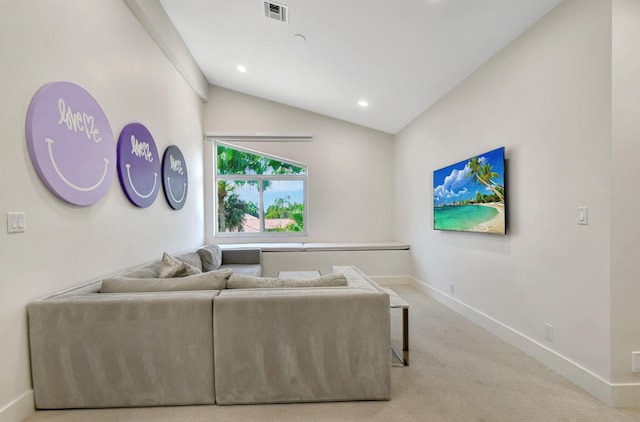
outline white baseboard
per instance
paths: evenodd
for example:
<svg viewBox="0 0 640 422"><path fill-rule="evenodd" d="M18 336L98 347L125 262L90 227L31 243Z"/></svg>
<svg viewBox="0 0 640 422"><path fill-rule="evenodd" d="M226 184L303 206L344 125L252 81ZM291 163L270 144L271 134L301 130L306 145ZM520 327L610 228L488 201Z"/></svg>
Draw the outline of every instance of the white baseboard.
<svg viewBox="0 0 640 422"><path fill-rule="evenodd" d="M20 396L7 404L2 408L0 410L0 422L18 422L25 419L35 412L33 390L29 390Z"/></svg>
<svg viewBox="0 0 640 422"><path fill-rule="evenodd" d="M453 297L409 276L413 285L434 299L480 326L552 369L596 398L610 406L624 408L640 408L640 383L622 384L614 384L533 339Z"/></svg>

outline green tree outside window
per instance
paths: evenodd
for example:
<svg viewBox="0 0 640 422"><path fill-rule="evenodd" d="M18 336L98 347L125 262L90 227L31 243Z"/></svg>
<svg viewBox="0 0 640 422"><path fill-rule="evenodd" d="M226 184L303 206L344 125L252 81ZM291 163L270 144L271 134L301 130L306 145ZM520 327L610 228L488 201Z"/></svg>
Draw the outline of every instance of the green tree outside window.
<svg viewBox="0 0 640 422"><path fill-rule="evenodd" d="M296 163L219 143L216 146L217 225L217 233L231 233L235 232L250 233L274 233L305 232L305 207L304 203L307 171L304 164Z"/></svg>

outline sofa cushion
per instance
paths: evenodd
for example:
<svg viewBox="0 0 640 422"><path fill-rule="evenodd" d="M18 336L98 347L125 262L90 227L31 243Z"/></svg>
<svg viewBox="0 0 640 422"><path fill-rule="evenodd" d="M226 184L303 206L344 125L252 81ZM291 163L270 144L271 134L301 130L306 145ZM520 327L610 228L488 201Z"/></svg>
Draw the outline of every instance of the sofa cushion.
<svg viewBox="0 0 640 422"><path fill-rule="evenodd" d="M242 404L358 400L388 400L391 394L390 324L389 297L384 294L345 288L223 290L214 299L213 313L214 355L216 403L221 405Z"/></svg>
<svg viewBox="0 0 640 422"><path fill-rule="evenodd" d="M158 260L142 267L140 267L118 275L123 277L140 278L155 278L159 277L160 268L163 266L160 260Z"/></svg>
<svg viewBox="0 0 640 422"><path fill-rule="evenodd" d="M234 274L240 274L254 276L258 277L262 275L262 264L223 264L219 269L231 269Z"/></svg>
<svg viewBox="0 0 640 422"><path fill-rule="evenodd" d="M201 259L203 271L210 271L219 269L222 263L222 251L218 245L214 244L210 244L199 249L197 251Z"/></svg>
<svg viewBox="0 0 640 422"><path fill-rule="evenodd" d="M188 276L201 273L200 269L199 269L192 265L175 258L164 251L162 259L162 267L160 268L159 277L162 278L181 277Z"/></svg>
<svg viewBox="0 0 640 422"><path fill-rule="evenodd" d="M176 259L192 266L200 270L202 269L202 262L199 254L195 251L187 253L173 256L176 258Z"/></svg>
<svg viewBox="0 0 640 422"><path fill-rule="evenodd" d="M228 269L222 269L183 277L167 278L145 278L115 277L107 278L102 281L102 285L100 289L101 293L153 292L166 291L214 290L220 290L225 288L232 271Z"/></svg>
<svg viewBox="0 0 640 422"><path fill-rule="evenodd" d="M230 277L227 283L227 289L234 289L261 288L276 288L299 287L324 287L345 286L347 281L343 274L337 273L333 273L320 277L309 279L279 278L269 277L257 277L233 273Z"/></svg>
<svg viewBox="0 0 640 422"><path fill-rule="evenodd" d="M347 279L347 286L355 288L365 290L384 292L384 290L375 282L371 278L366 275L357 267L353 265L346 266L333 266L331 271L338 273L342 273Z"/></svg>
<svg viewBox="0 0 640 422"><path fill-rule="evenodd" d="M176 405L214 404L215 400L213 376L213 298L218 291L204 291L107 294L88 294L52 300L39 300L28 305L31 364L35 406L40 409L126 407Z"/></svg>

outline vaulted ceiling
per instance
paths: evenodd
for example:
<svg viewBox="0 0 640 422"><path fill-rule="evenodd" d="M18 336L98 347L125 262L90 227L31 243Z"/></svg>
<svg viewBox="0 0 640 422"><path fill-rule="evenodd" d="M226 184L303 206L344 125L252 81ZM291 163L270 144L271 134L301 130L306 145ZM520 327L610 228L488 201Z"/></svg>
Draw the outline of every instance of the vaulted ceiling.
<svg viewBox="0 0 640 422"><path fill-rule="evenodd" d="M393 134L400 130L558 4L561 0L288 0L277 4L286 6L288 23L266 16L263 0L159 0L163 6L209 83L340 119ZM367 101L368 107L359 106L358 101ZM245 73L238 70L238 65L245 67Z"/></svg>

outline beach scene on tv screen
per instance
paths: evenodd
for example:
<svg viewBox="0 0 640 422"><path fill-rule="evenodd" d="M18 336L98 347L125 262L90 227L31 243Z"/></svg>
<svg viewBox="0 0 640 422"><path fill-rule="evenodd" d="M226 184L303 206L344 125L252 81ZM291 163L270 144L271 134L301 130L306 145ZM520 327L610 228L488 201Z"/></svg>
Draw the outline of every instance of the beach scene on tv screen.
<svg viewBox="0 0 640 422"><path fill-rule="evenodd" d="M466 231L499 234L505 234L505 190L504 147L502 147L467 159L434 172L434 230Z"/></svg>

